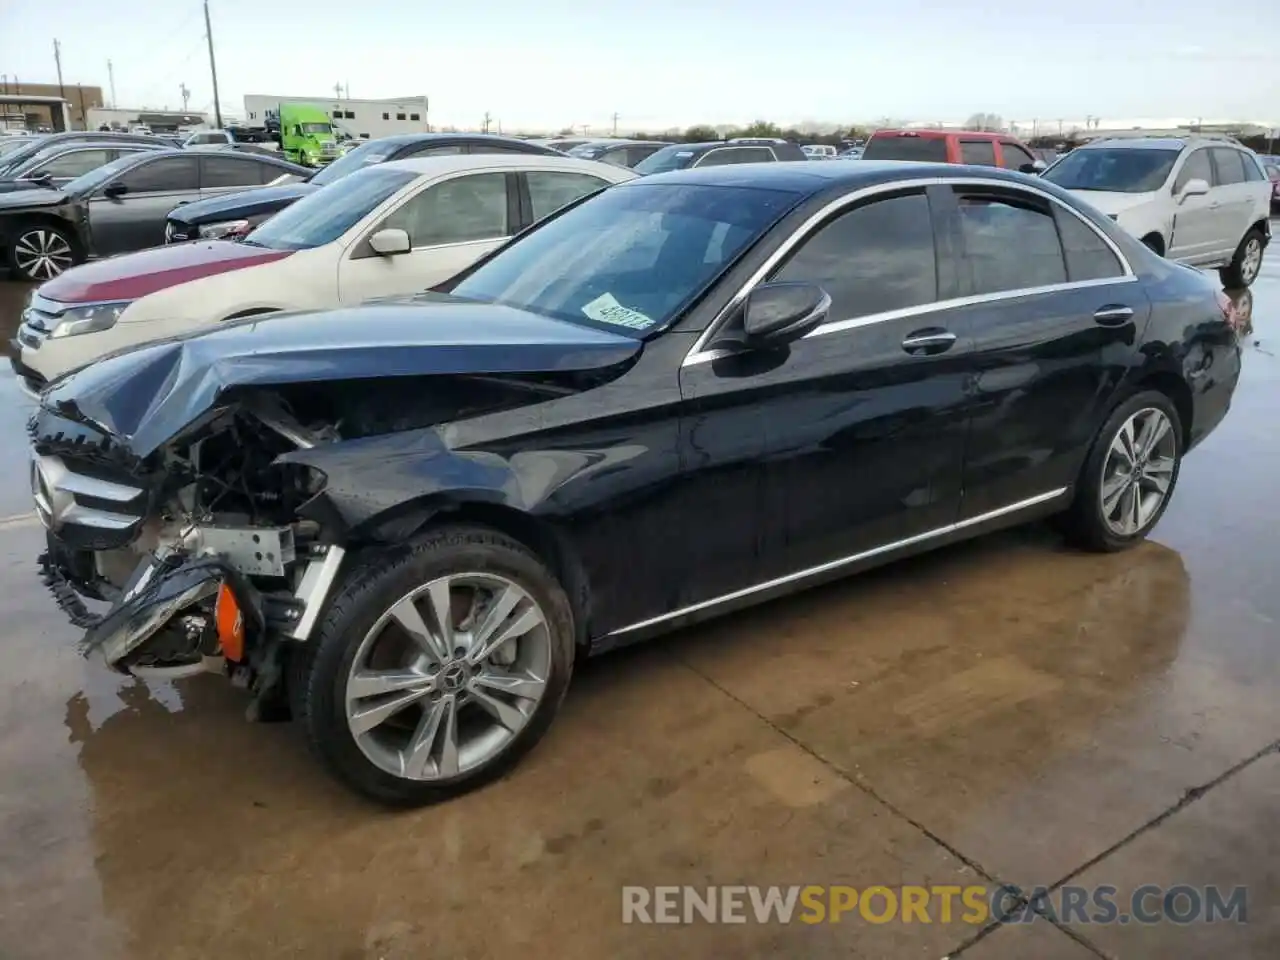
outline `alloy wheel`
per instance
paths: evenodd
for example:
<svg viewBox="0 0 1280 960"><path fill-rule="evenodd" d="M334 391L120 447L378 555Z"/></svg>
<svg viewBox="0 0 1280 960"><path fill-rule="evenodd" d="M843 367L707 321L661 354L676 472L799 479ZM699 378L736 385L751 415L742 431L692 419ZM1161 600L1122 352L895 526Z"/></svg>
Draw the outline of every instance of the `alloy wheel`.
<svg viewBox="0 0 1280 960"><path fill-rule="evenodd" d="M1240 272L1241 279L1247 284L1251 283L1256 277L1260 270L1262 259L1262 244L1258 237L1254 236L1247 240L1241 261Z"/></svg>
<svg viewBox="0 0 1280 960"><path fill-rule="evenodd" d="M57 232L45 229L34 229L20 235L14 243L14 261L19 270L32 279L45 280L58 276L73 264L73 256L70 244Z"/></svg>
<svg viewBox="0 0 1280 960"><path fill-rule="evenodd" d="M1137 411L1126 420L1113 439L1103 463L1100 496L1102 517L1107 527L1116 535L1130 537L1143 531L1157 514L1169 494L1177 462L1177 440L1169 418L1160 409L1149 407Z"/></svg>
<svg viewBox="0 0 1280 960"><path fill-rule="evenodd" d="M552 661L550 628L543 610L527 591L505 576L475 572L441 577L419 587L397 601L369 630L352 659L344 691L348 729L365 757L382 770L399 778L422 781L447 780L482 766L497 757L532 718L545 691Z"/></svg>

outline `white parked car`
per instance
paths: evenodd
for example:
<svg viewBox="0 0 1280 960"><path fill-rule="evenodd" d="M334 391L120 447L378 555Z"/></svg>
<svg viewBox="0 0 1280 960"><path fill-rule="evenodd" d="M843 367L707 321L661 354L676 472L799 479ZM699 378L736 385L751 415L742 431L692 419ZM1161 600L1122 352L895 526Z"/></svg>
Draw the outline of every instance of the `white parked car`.
<svg viewBox="0 0 1280 960"><path fill-rule="evenodd" d="M225 320L286 310L312 310L355 304L370 298L415 294L448 279L528 225L585 195L637 176L625 168L576 158L515 154L472 154L394 161L361 169L311 194L272 217L240 241L217 240L175 244L93 262L69 270L38 288L23 315L14 367L28 389L35 390L63 374L125 347L192 331Z"/></svg>
<svg viewBox="0 0 1280 960"><path fill-rule="evenodd" d="M807 159L816 160L822 160L835 159L837 155L837 151L835 147L831 145L817 144L808 144L801 147Z"/></svg>
<svg viewBox="0 0 1280 960"><path fill-rule="evenodd" d="M1078 194L1161 255L1194 266L1219 268L1224 286L1231 288L1248 287L1257 276L1271 235L1269 219L1272 188L1256 154L1231 140L1195 136L1184 138L1119 138L1094 141L1062 156L1042 174L1044 179Z"/></svg>

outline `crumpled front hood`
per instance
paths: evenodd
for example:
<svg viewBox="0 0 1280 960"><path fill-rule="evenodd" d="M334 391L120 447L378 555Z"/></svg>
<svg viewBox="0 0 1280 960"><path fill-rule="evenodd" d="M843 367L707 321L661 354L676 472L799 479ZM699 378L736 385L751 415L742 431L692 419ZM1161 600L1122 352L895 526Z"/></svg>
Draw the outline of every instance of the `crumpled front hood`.
<svg viewBox="0 0 1280 960"><path fill-rule="evenodd" d="M217 406L225 393L235 388L313 382L434 375L565 372L603 369L632 359L643 347L638 340L504 307L435 296L321 312L296 312L232 322L204 333L152 343L111 356L55 382L42 396L42 407L69 419L91 423L127 443L134 457L146 457Z"/></svg>
<svg viewBox="0 0 1280 960"><path fill-rule="evenodd" d="M170 212L166 218L179 224L202 225L213 222L248 218L281 210L318 189L315 185L305 182L296 182L274 186L268 186L209 198L189 203Z"/></svg>
<svg viewBox="0 0 1280 960"><path fill-rule="evenodd" d="M13 209L56 206L68 201L70 197L62 191L53 189L36 188L0 193L0 213Z"/></svg>

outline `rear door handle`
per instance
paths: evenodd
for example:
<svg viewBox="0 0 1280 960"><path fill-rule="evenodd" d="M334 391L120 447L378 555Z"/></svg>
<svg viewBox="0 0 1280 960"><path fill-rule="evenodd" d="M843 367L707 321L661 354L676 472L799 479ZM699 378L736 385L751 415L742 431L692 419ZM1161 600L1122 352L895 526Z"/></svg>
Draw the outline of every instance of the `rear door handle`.
<svg viewBox="0 0 1280 960"><path fill-rule="evenodd" d="M1094 312L1094 318L1097 323L1106 326L1119 326L1131 321L1134 315L1134 310L1126 305L1105 305Z"/></svg>
<svg viewBox="0 0 1280 960"><path fill-rule="evenodd" d="M916 330L909 334L902 342L902 350L914 355L931 355L945 352L953 346L957 339L956 334L939 327L932 327Z"/></svg>

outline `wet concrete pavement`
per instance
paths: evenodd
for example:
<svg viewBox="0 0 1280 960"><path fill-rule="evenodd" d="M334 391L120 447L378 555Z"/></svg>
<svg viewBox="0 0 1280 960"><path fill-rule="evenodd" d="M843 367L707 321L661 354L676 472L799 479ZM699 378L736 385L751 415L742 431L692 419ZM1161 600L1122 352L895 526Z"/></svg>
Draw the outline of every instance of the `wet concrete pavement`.
<svg viewBox="0 0 1280 960"><path fill-rule="evenodd" d="M10 464L0 477L0 673L0 958L487 958L511 951L563 957L957 957L973 960L1280 956L1280 842L1273 824L1280 801L1280 679L1273 487L1280 470L1280 364L1268 336L1280 327L1280 259L1274 256L1242 307L1255 317L1243 378L1227 422L1185 461L1176 497L1149 544L1117 556L1073 553L1042 526L1016 530L877 571L587 664L546 741L504 782L445 806L392 814L356 799L323 776L289 725L247 725L241 695L213 676L176 684L125 682L74 652L75 633L36 584L32 563L43 537L27 512L23 425L28 407L6 370L0 377L0 436ZM1248 886L1248 924L966 924L957 911L951 921L870 923L851 912L838 923L623 925L622 885L999 885L1115 885L1123 898L1142 884ZM13 318L17 285L0 283L0 320Z"/></svg>

